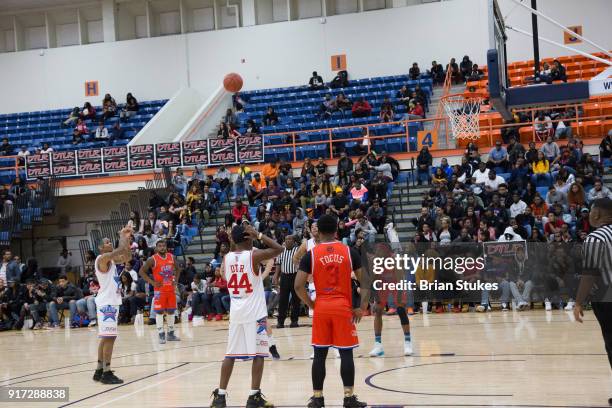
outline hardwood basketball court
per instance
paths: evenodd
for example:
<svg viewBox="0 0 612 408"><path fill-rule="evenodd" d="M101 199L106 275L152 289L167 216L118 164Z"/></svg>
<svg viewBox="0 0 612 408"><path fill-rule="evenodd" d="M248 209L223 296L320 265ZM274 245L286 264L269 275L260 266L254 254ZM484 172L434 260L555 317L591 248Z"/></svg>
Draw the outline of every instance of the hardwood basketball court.
<svg viewBox="0 0 612 408"><path fill-rule="evenodd" d="M368 358L367 354L373 345L372 317L364 318L358 327L361 347L356 350L356 393L371 406L492 407L605 407L612 392L609 369L599 328L591 312L586 312L584 325L574 322L570 312L537 310L528 312L505 312L428 315L411 317L414 356L402 356L403 337L397 316L384 317L383 343L387 355L383 358ZM1 386L70 386L70 402L25 404L20 406L53 407L208 407L211 392L218 384L220 364L225 350L228 322L207 322L195 328L191 323L178 325L181 342L158 345L155 326L121 326L112 366L125 383L118 386L107 386L92 381L97 349L97 328L9 332L0 335L2 362ZM278 407L304 407L311 394L310 326L293 329L277 329L274 333L282 361L266 361L262 391ZM228 406L244 406L250 387L250 362L236 363L228 391ZM342 389L339 374L339 362L329 353L325 393L327 407L341 406ZM311 322L304 318L301 323L307 325Z"/></svg>

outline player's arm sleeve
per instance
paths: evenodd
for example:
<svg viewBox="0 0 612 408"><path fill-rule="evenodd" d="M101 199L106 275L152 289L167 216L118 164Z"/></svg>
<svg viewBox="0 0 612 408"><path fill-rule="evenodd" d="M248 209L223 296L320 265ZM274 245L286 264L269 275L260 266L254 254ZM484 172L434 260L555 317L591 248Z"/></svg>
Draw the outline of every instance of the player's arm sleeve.
<svg viewBox="0 0 612 408"><path fill-rule="evenodd" d="M362 267L361 255L360 254L356 249L351 247L350 249L350 253L352 265L352 270L355 271Z"/></svg>
<svg viewBox="0 0 612 408"><path fill-rule="evenodd" d="M308 252L304 255L303 255L300 261L299 266L299 270L300 270L308 274L311 274L312 261L310 252Z"/></svg>

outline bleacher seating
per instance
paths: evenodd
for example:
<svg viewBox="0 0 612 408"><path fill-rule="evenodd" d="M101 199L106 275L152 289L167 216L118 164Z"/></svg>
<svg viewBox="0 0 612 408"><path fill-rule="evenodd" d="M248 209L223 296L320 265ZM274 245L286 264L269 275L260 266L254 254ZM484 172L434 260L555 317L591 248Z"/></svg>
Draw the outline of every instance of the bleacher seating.
<svg viewBox="0 0 612 408"><path fill-rule="evenodd" d="M279 123L274 126L261 126L261 131L264 135L269 134L296 132L296 142L315 142L328 140L329 131L324 130L318 132L298 133L302 131L310 131L319 129L342 128L332 131L332 139L357 138L361 136L361 125L379 123L380 106L385 97L389 97L395 108L395 120L401 120L406 112L405 104L399 104L395 94L404 84L412 92L418 84L425 93L429 102L432 95L433 82L426 73L420 80L409 80L407 75L391 76L350 80L350 87L334 89L311 90L306 86L258 90L241 93L248 102L245 111L239 114L239 119L244 132L247 119L252 119L260 125L267 108L272 106L279 117ZM330 94L334 97L343 92L352 102L363 96L372 106L372 115L365 118L352 118L349 108L343 117L342 112L336 111L329 120L320 120L319 109L326 94ZM321 145L303 145L296 153L298 161L306 157L326 157L330 152ZM405 127L392 124L382 124L373 128L373 136L379 136L405 133ZM281 147L266 149L266 159L277 157L293 161L293 153L291 149ZM282 135L264 136L265 145L270 146L292 142ZM387 149L393 151L406 148L406 138L402 141L379 141L375 143L388 145ZM410 137L416 137L416 132L423 129L422 124L412 123L409 129ZM346 147L350 148L358 142L347 142Z"/></svg>
<svg viewBox="0 0 612 408"><path fill-rule="evenodd" d="M43 143L48 143L55 151L90 148L105 146L106 142L89 141L93 136L86 137L86 141L75 146L72 142L72 135L73 127L63 127L62 122L66 120L70 113L71 109L59 109L53 110L17 113L0 115L0 136L8 138L11 145L15 147L15 154L22 145L27 146L32 153L33 148L42 146ZM114 145L126 145L136 134L161 108L167 100L151 101L139 102L140 109L137 115L122 123L122 127L126 130L124 139L115 141ZM119 119L118 115L107 120L105 125L110 131L112 127ZM90 131L94 131L98 127L98 123L87 119L86 123ZM102 110L100 106L95 108L98 116ZM122 109L122 105L118 105L118 110Z"/></svg>

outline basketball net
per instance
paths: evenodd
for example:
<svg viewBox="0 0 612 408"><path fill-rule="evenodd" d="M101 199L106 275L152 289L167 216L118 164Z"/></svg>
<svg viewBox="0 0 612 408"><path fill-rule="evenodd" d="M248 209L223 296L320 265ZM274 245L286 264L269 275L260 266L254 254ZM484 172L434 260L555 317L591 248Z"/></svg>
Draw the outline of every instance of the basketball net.
<svg viewBox="0 0 612 408"><path fill-rule="evenodd" d="M460 94L446 96L442 98L442 103L449 120L451 127L452 139L462 139L475 140L479 139L480 134L479 118L483 97L466 97Z"/></svg>

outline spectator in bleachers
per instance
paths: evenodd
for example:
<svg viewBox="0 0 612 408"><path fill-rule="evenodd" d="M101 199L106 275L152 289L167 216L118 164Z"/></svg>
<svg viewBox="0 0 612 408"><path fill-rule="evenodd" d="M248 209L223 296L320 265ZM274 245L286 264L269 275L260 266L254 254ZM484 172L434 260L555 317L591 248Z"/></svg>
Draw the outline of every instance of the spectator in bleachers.
<svg viewBox="0 0 612 408"><path fill-rule="evenodd" d="M551 69L548 63L544 62L541 69L536 77L536 82L544 82L548 84L552 84L553 79L551 73Z"/></svg>
<svg viewBox="0 0 612 408"><path fill-rule="evenodd" d="M318 71L313 71L312 76L309 80L309 88L312 90L319 90L324 89L325 85L323 79L317 72Z"/></svg>
<svg viewBox="0 0 612 408"><path fill-rule="evenodd" d="M408 113L406 115L406 119L410 120L414 120L423 119L424 117L424 111L422 105L418 102L414 103L410 101Z"/></svg>
<svg viewBox="0 0 612 408"><path fill-rule="evenodd" d="M85 136L90 134L90 132L84 120L82 119L77 119L77 124L73 132L73 144L77 144L82 142L85 140Z"/></svg>
<svg viewBox="0 0 612 408"><path fill-rule="evenodd" d="M230 136L232 137L236 137L234 132L238 133L236 131L231 129L232 128L225 123L225 122L221 121L218 128L217 133L217 137L225 140L229 138Z"/></svg>
<svg viewBox="0 0 612 408"><path fill-rule="evenodd" d="M573 183L571 186L569 191L567 195L567 204L571 210L575 211L577 212L581 208L587 205L586 200L586 195L584 189L582 185L578 183Z"/></svg>
<svg viewBox="0 0 612 408"><path fill-rule="evenodd" d="M501 141L496 141L494 149L493 147L489 153L488 162L488 167L494 169L498 172L505 172L509 165L509 157L507 149L503 147Z"/></svg>
<svg viewBox="0 0 612 408"><path fill-rule="evenodd" d="M184 173L181 167L177 168L175 174L172 179L172 184L176 190L177 191L184 197L188 196L187 195L187 191L188 185L187 177L184 174Z"/></svg>
<svg viewBox="0 0 612 408"><path fill-rule="evenodd" d="M10 140L6 137L2 139L2 143L0 145L0 156L10 156L14 154L14 148L10 145L9 141Z"/></svg>
<svg viewBox="0 0 612 408"><path fill-rule="evenodd" d="M549 208L551 208L555 205L560 204L566 209L568 205L568 197L566 193L557 190L554 185L550 186L545 198L545 201Z"/></svg>
<svg viewBox="0 0 612 408"><path fill-rule="evenodd" d="M550 162L547 158L541 149L538 153L538 157L536 161L531 164L532 173L532 182L537 185L539 180L543 179L546 185L550 185L552 182L552 178L549 172L550 168Z"/></svg>
<svg viewBox="0 0 612 408"><path fill-rule="evenodd" d="M526 151L524 146L519 142L517 140L514 136L510 136L509 140L508 145L506 149L508 153L508 157L509 165L511 165L517 162L519 158L524 158Z"/></svg>
<svg viewBox="0 0 612 408"><path fill-rule="evenodd" d="M344 116L346 110L350 110L352 106L352 103L346 96L343 92L341 92L337 95L336 100L336 106L337 108L342 114Z"/></svg>
<svg viewBox="0 0 612 408"><path fill-rule="evenodd" d="M249 201L252 205L256 201L262 199L267 192L267 184L265 179L257 172L252 179L248 193Z"/></svg>
<svg viewBox="0 0 612 408"><path fill-rule="evenodd" d="M551 75L553 80L561 80L559 81L567 82L566 68L561 64L559 60L555 59L553 62L553 66L551 69Z"/></svg>
<svg viewBox="0 0 612 408"><path fill-rule="evenodd" d="M28 146L22 145L20 149L17 153L17 155L19 159L19 164L24 166L26 158L31 154L27 147Z"/></svg>
<svg viewBox="0 0 612 408"><path fill-rule="evenodd" d="M266 126L272 126L276 125L279 121L278 115L276 113L272 107L268 107L266 113L263 117L262 119L262 123Z"/></svg>
<svg viewBox="0 0 612 408"><path fill-rule="evenodd" d="M240 187L243 191L243 194L247 194L249 186L251 179L251 169L245 165L245 163L241 161L238 168L237 172L237 176L233 184L233 188L232 199L238 198L238 190Z"/></svg>
<svg viewBox="0 0 612 408"><path fill-rule="evenodd" d="M77 288L70 282L68 280L65 275L61 275L58 280L57 290L56 291L48 305L48 310L50 327L54 328L59 327L60 320L59 322L58 310L70 310L70 315L72 319L77 315L76 302L80 297Z"/></svg>
<svg viewBox="0 0 612 408"><path fill-rule="evenodd" d="M372 110L371 106L365 98L366 97L361 97L352 105L352 116L355 118L367 117L371 115Z"/></svg>
<svg viewBox="0 0 612 408"><path fill-rule="evenodd" d="M458 64L456 62L455 58L451 58L451 59L448 65L447 63L446 71L451 70L451 82L455 84L459 83L460 77L460 72Z"/></svg>
<svg viewBox="0 0 612 408"><path fill-rule="evenodd" d="M137 114L139 110L139 106L138 102L134 96L129 92L126 96L126 103L123 109L120 113L120 119L123 121L128 119Z"/></svg>
<svg viewBox="0 0 612 408"><path fill-rule="evenodd" d="M347 156L346 152L341 152L340 154L340 158L337 163L337 174L340 174L341 171L344 171L346 175L353 172L354 168L354 164L351 158Z"/></svg>
<svg viewBox="0 0 612 408"><path fill-rule="evenodd" d="M590 205L594 200L602 198L607 198L612 199L612 191L608 187L603 185L601 180L596 180L593 185L593 188L588 192L587 196L587 200Z"/></svg>
<svg viewBox="0 0 612 408"><path fill-rule="evenodd" d="M355 223L350 236L351 238L351 242L356 242L356 238L359 233L364 233L364 240L369 243L373 244L375 241L376 233L377 233L376 229L373 225L364 215L360 210L357 215L357 222Z"/></svg>
<svg viewBox="0 0 612 408"><path fill-rule="evenodd" d="M220 165L222 166L219 166L214 176L214 179L221 187L224 191L229 186L231 177L231 173L224 165Z"/></svg>
<svg viewBox="0 0 612 408"><path fill-rule="evenodd" d="M277 181L279 176L279 164L280 160L278 158L273 161L265 164L262 168L261 174L266 182Z"/></svg>
<svg viewBox="0 0 612 408"><path fill-rule="evenodd" d="M16 202L18 197L22 196L26 193L28 189L25 180L21 179L21 177L17 176L13 180L9 189L8 195L10 196L12 202Z"/></svg>
<svg viewBox="0 0 612 408"><path fill-rule="evenodd" d="M507 144L509 143L511 138L513 138L516 140L520 140L519 128L516 126L506 126L501 129L501 136L504 143ZM504 124L511 125L517 123L514 119L509 119L511 120L504 120Z"/></svg>
<svg viewBox="0 0 612 408"><path fill-rule="evenodd" d="M237 128L239 126L238 119L236 115L232 110L233 109L229 108L226 111L225 115L223 117L222 121L231 129Z"/></svg>
<svg viewBox="0 0 612 408"><path fill-rule="evenodd" d="M215 320L218 321L222 320L224 314L229 311L230 304L227 286L227 282L221 271L220 267L215 268L215 276L214 280L210 283L209 287L211 288L212 296L212 304L213 308L216 313L214 317Z"/></svg>
<svg viewBox="0 0 612 408"><path fill-rule="evenodd" d="M559 159L560 155L560 149L557 143L553 141L552 135L551 137L550 135L546 137L546 142L541 146L540 150L544 155L550 164L555 163Z"/></svg>
<svg viewBox="0 0 612 408"><path fill-rule="evenodd" d="M380 122L384 123L385 122L390 122L394 120L394 114L393 105L388 97L385 97L381 105L379 117L380 118Z"/></svg>
<svg viewBox="0 0 612 408"><path fill-rule="evenodd" d="M332 99L331 94L326 94L324 99L320 106L319 111L319 120L328 120L332 118L333 113L338 110L335 99Z"/></svg>
<svg viewBox="0 0 612 408"><path fill-rule="evenodd" d="M329 87L333 89L340 88L348 87L349 86L348 75L347 71L343 70L339 71L337 75L333 78L329 85Z"/></svg>
<svg viewBox="0 0 612 408"><path fill-rule="evenodd" d="M105 126L104 120L100 120L99 123L98 127L96 128L95 135L94 137L96 141L106 141L109 139L109 135L108 130Z"/></svg>
<svg viewBox="0 0 612 408"><path fill-rule="evenodd" d="M520 195L518 191L515 191L512 195L512 203L509 208L511 218L515 218L519 216L524 213L526 208L527 208L527 204L522 200L521 201Z"/></svg>
<svg viewBox="0 0 612 408"><path fill-rule="evenodd" d="M442 185L446 185L448 182L447 176L445 172L439 167L437 167L434 172L432 176L431 181L434 186L441 187Z"/></svg>
<svg viewBox="0 0 612 408"><path fill-rule="evenodd" d="M409 78L412 80L418 80L420 77L420 68L419 68L417 63L415 62L414 62L409 70Z"/></svg>
<svg viewBox="0 0 612 408"><path fill-rule="evenodd" d="M432 160L433 160L430 152L428 146L423 146L416 159L417 171L417 182L420 186L425 180L429 185L431 172Z"/></svg>
<svg viewBox="0 0 612 408"><path fill-rule="evenodd" d="M72 126L79 119L80 115L80 110L78 107L74 107L69 115L69 117L64 121L62 123L63 126Z"/></svg>
<svg viewBox="0 0 612 408"><path fill-rule="evenodd" d="M572 130L571 126L567 126L567 125L563 119L567 118L567 113L563 112L558 116L559 122L558 121L557 124L555 131L555 139L559 139L563 137L565 137L569 139L572 137Z"/></svg>
<svg viewBox="0 0 612 408"><path fill-rule="evenodd" d="M437 85L441 85L443 84L445 80L445 76L444 69L442 65L437 63L437 61L433 60L435 61L432 61L430 72L434 85L439 84Z"/></svg>
<svg viewBox="0 0 612 408"><path fill-rule="evenodd" d="M125 138L125 129L121 127L121 125L119 121L117 121L113 126L110 132L110 136L108 142L108 146L113 145L114 141L116 140L120 140Z"/></svg>
<svg viewBox="0 0 612 408"><path fill-rule="evenodd" d="M247 119L246 124L245 135L253 135L258 134L260 133L260 129L257 125L253 119Z"/></svg>
<svg viewBox="0 0 612 408"><path fill-rule="evenodd" d="M472 71L473 65L472 61L470 60L469 56L465 55L459 67L462 79L465 82L467 82L467 79Z"/></svg>
<svg viewBox="0 0 612 408"><path fill-rule="evenodd" d="M104 98L102 103L102 107L103 111L101 116L103 120L106 120L116 115L117 107L117 105L114 99L111 95L107 93Z"/></svg>
<svg viewBox="0 0 612 408"><path fill-rule="evenodd" d="M535 133L539 140L546 140L548 137L553 135L553 125L550 116L546 115L542 112L540 112L534 122Z"/></svg>
<svg viewBox="0 0 612 408"><path fill-rule="evenodd" d="M84 106L83 107L80 112L80 119L85 120L89 119L95 121L96 119L96 111L94 107L92 106L90 102L85 102Z"/></svg>
<svg viewBox="0 0 612 408"><path fill-rule="evenodd" d="M386 220L384 213L384 209L380 205L379 200L373 200L371 205L366 212L366 216L372 224L376 229L378 234L382 234L384 232L384 228Z"/></svg>
<svg viewBox="0 0 612 408"><path fill-rule="evenodd" d="M48 154L53 152L54 151L52 147L47 143L43 143L42 147L40 150L40 154Z"/></svg>
<svg viewBox="0 0 612 408"><path fill-rule="evenodd" d="M473 64L472 68L468 76L467 80L470 81L478 81L482 78L484 74L482 70L480 70L477 64Z"/></svg>
<svg viewBox="0 0 612 408"><path fill-rule="evenodd" d="M408 107L411 97L411 93L408 89L406 85L403 85L400 90L396 93L396 98L398 101L398 103L402 103Z"/></svg>

